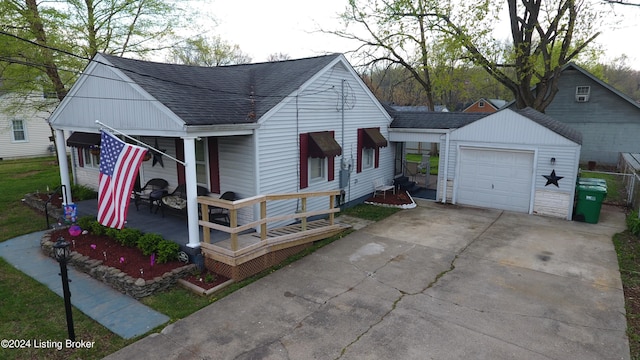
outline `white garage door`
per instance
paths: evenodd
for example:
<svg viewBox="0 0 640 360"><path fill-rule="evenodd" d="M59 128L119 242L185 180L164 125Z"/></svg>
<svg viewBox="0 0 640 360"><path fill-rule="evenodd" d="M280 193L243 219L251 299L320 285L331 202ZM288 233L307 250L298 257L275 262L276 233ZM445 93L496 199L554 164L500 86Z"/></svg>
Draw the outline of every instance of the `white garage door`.
<svg viewBox="0 0 640 360"><path fill-rule="evenodd" d="M457 203L506 210L522 212L529 212L534 156L533 151L524 151L466 148L460 148L460 163L457 188Z"/></svg>

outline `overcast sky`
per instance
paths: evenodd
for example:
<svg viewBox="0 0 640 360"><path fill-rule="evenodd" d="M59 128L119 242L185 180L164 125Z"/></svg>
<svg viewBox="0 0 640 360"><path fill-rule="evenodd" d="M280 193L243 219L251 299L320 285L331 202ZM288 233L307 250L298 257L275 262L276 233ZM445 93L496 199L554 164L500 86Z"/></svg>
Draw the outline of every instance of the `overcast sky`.
<svg viewBox="0 0 640 360"><path fill-rule="evenodd" d="M293 0L213 0L208 9L216 19L217 24L208 35L219 35L223 40L237 45L256 62L266 61L268 56L275 53L284 53L293 58L306 57L335 52L343 52L354 49L357 45L333 35L314 32L320 28L330 30L337 29L339 25L337 14L343 11L348 0L325 0L315 1ZM640 33L640 7L616 5L615 9L618 13L625 14L625 21L616 21L622 29L604 32L599 38L599 42L607 47L607 58L612 59L625 53L630 57L629 65L640 70L640 45L637 40ZM507 37L510 29L506 28L505 33Z"/></svg>

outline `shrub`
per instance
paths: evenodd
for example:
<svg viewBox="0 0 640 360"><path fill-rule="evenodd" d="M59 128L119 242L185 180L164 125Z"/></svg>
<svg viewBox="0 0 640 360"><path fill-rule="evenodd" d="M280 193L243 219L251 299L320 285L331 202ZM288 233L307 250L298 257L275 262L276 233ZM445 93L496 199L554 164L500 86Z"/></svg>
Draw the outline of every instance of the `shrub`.
<svg viewBox="0 0 640 360"><path fill-rule="evenodd" d="M157 253L157 259L158 263L165 263L169 261L176 260L180 249L178 244L168 240L163 240L158 244Z"/></svg>
<svg viewBox="0 0 640 360"><path fill-rule="evenodd" d="M105 235L113 239L117 239L119 232L119 230L118 229L105 227Z"/></svg>
<svg viewBox="0 0 640 360"><path fill-rule="evenodd" d="M74 199L79 200L83 200L96 199L97 197L97 192L94 190L85 186L81 185L75 185L75 184L71 186L72 195Z"/></svg>
<svg viewBox="0 0 640 360"><path fill-rule="evenodd" d="M96 220L96 221L91 222L89 228L92 234L97 235L104 235L107 228L102 225Z"/></svg>
<svg viewBox="0 0 640 360"><path fill-rule="evenodd" d="M633 211L627 216L626 221L627 227L629 231L633 234L637 236L640 236L640 220L638 217L638 211Z"/></svg>
<svg viewBox="0 0 640 360"><path fill-rule="evenodd" d="M144 255L150 255L155 252L157 253L159 244L164 240L161 235L153 233L146 233L138 238L137 245L138 249L142 251Z"/></svg>
<svg viewBox="0 0 640 360"><path fill-rule="evenodd" d="M77 225L81 227L84 230L90 230L91 228L91 224L96 221L94 217L89 216L86 216L78 218L77 223Z"/></svg>
<svg viewBox="0 0 640 360"><path fill-rule="evenodd" d="M128 228L123 228L117 232L116 239L118 242L124 246L133 247L137 245L139 239L142 235L142 232L136 229Z"/></svg>

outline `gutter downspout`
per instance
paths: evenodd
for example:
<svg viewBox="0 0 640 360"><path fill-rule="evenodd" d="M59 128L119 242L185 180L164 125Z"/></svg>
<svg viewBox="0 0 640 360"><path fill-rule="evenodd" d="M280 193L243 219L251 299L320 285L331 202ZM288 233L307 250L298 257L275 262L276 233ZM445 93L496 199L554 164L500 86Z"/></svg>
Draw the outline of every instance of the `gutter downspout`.
<svg viewBox="0 0 640 360"><path fill-rule="evenodd" d="M447 197L448 173L449 153L450 131L447 131L445 135L445 153L443 177L443 192L442 203L445 204L446 202Z"/></svg>

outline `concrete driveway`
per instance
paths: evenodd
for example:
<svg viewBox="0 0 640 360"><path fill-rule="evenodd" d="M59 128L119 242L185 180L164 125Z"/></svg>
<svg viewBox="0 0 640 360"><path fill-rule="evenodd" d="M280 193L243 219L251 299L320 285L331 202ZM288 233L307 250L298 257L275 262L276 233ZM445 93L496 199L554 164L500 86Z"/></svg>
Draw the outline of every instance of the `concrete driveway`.
<svg viewBox="0 0 640 360"><path fill-rule="evenodd" d="M624 214L617 209L604 207L599 224L588 224L508 212L420 202L417 208L400 212L384 220L361 229L305 258L254 283L182 320L106 358L113 359L458 359L629 359L623 292L614 249L611 240L612 234L625 230Z"/></svg>

